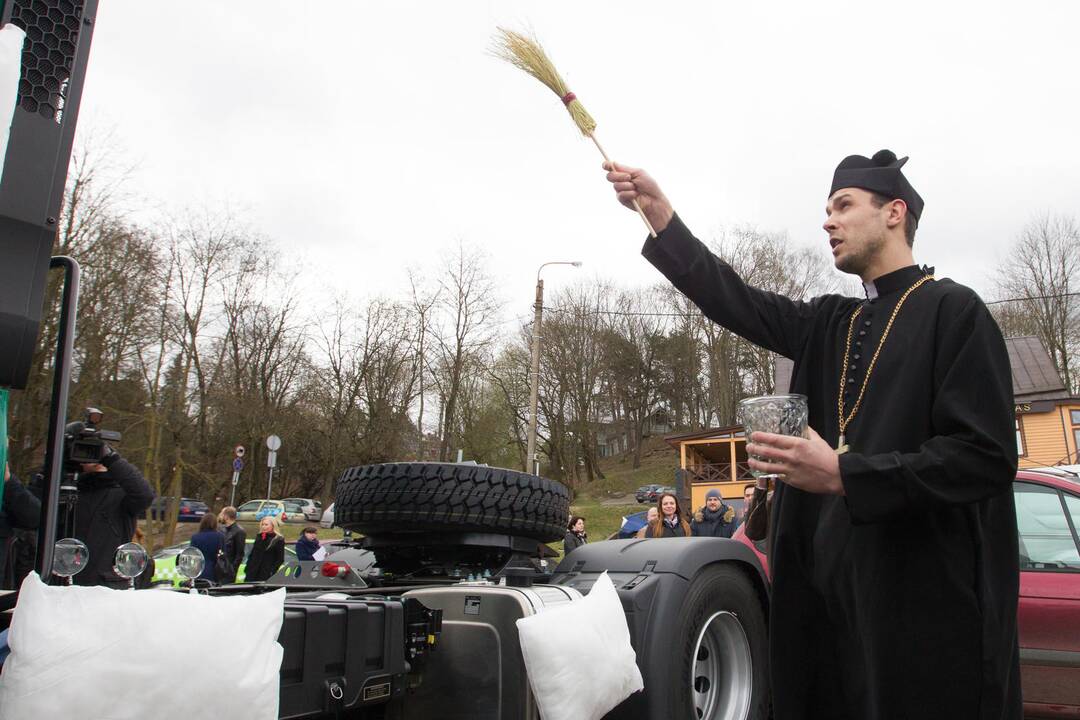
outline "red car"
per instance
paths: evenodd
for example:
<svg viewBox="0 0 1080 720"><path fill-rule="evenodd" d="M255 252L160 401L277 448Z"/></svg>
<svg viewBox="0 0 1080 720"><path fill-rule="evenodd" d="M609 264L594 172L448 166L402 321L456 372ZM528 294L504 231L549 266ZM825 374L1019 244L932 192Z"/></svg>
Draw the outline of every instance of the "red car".
<svg viewBox="0 0 1080 720"><path fill-rule="evenodd" d="M1080 478L1076 474L1051 468L1034 471L1019 471L1013 487L1016 506L1020 554L1020 591L1018 617L1022 688L1025 718L1080 718L1080 534ZM745 537L744 527L740 526L733 537L753 550L768 573L764 542L754 543Z"/></svg>

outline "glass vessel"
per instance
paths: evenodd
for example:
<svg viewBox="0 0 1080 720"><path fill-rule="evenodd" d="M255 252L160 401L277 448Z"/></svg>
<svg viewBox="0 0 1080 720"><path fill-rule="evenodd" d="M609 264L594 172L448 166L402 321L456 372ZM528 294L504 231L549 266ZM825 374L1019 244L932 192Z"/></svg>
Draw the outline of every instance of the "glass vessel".
<svg viewBox="0 0 1080 720"><path fill-rule="evenodd" d="M808 415L807 396L799 394L785 394L753 397L744 399L738 404L737 419L744 427L748 443L752 432L763 432L802 437L806 434ZM752 474L757 478L765 477L776 479L782 476L751 469ZM752 458L762 461L767 459L751 454Z"/></svg>
<svg viewBox="0 0 1080 720"><path fill-rule="evenodd" d="M146 568L148 561L148 552L139 544L132 542L120 546L117 550L114 559L114 573L129 580L129 587L134 588L134 578L138 577Z"/></svg>
<svg viewBox="0 0 1080 720"><path fill-rule="evenodd" d="M89 554L87 546L80 540L73 538L64 538L56 542L54 549L52 573L65 579L66 584L70 584L70 578L85 568L88 562Z"/></svg>
<svg viewBox="0 0 1080 720"><path fill-rule="evenodd" d="M178 573L192 581L201 574L205 566L205 559L202 552L197 548L189 546L179 553L176 560L176 568Z"/></svg>

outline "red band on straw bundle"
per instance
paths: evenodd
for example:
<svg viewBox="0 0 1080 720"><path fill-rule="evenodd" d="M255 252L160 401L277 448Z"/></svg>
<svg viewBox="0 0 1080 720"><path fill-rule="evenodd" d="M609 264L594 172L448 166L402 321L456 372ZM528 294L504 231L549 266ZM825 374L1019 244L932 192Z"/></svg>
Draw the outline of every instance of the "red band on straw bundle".
<svg viewBox="0 0 1080 720"><path fill-rule="evenodd" d="M567 106L576 99L575 93L569 92L561 98L562 102Z"/></svg>

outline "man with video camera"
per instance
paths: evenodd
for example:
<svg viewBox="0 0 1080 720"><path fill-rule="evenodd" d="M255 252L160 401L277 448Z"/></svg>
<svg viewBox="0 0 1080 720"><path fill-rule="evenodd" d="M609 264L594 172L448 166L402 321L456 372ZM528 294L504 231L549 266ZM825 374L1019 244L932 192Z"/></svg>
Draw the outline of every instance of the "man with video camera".
<svg viewBox="0 0 1080 720"><path fill-rule="evenodd" d="M76 496L72 505L70 527L71 536L83 541L89 550L88 566L71 579L78 585L102 585L120 589L128 587L128 581L115 573L113 569L116 548L131 541L139 517L143 516L156 495L137 468L122 457L105 439L119 440L119 434L97 429L102 413L91 407L87 412L87 422L71 422L65 430L65 470L74 473Z"/></svg>

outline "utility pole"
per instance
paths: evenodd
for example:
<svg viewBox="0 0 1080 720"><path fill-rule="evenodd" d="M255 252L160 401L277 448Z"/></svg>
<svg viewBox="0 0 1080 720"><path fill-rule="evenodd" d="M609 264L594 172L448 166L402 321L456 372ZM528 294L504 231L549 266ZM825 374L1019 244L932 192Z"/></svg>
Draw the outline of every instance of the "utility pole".
<svg viewBox="0 0 1080 720"><path fill-rule="evenodd" d="M541 330L543 303L543 281L540 276L541 271L548 265L571 265L578 268L583 264L579 261L543 263L538 270L535 297L533 330L532 359L530 391L530 411L525 470L539 475L539 464L536 454L536 447L540 350Z"/></svg>
<svg viewBox="0 0 1080 720"><path fill-rule="evenodd" d="M540 354L540 334L542 318L543 298L543 280L538 278L535 299L533 329L532 358L530 379L531 383L530 394L530 411L525 471L537 474L539 470L536 455L537 415L538 403L538 389Z"/></svg>

